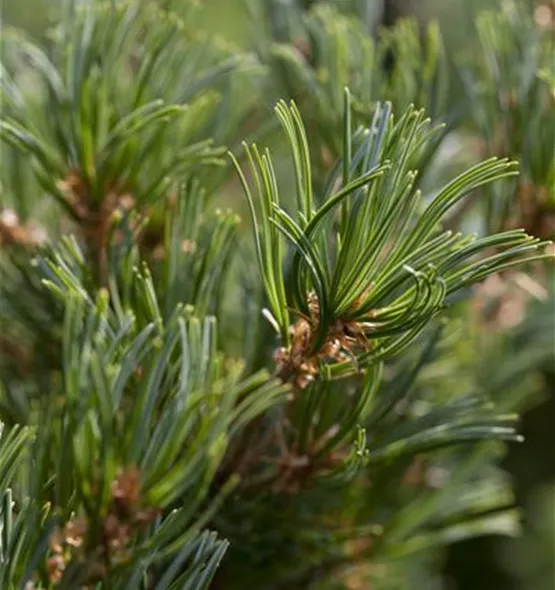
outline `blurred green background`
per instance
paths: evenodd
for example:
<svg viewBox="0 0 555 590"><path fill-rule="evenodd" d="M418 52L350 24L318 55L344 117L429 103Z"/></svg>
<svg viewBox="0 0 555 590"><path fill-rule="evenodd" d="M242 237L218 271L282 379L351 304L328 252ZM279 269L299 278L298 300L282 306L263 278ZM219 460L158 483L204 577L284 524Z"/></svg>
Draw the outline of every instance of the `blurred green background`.
<svg viewBox="0 0 555 590"><path fill-rule="evenodd" d="M553 429L555 425L555 366L551 372L545 374L545 386L547 401L529 411L523 418L522 430L527 442L510 449L504 465L513 476L518 504L525 510L524 534L518 540L487 537L452 545L445 557L441 586L447 590L546 590L555 588L555 484L555 446L553 440ZM498 4L497 0L334 0L340 10L358 13L372 29L381 24L388 25L401 16L417 16L422 22L432 18L439 20L448 52L452 54L463 53L470 37L476 11ZM247 9L244 0L200 0L194 24L248 49L250 44ZM63 4L63 0L0 0L2 25L22 28L38 40L44 37ZM179 13L192 0L170 0L169 4ZM459 93L456 76L452 76L451 94L455 96ZM553 576L537 575L538 571L553 572ZM539 587L538 579L545 579L545 584ZM305 5L313 4L310 0L304 0ZM281 0L285 4L291 0Z"/></svg>

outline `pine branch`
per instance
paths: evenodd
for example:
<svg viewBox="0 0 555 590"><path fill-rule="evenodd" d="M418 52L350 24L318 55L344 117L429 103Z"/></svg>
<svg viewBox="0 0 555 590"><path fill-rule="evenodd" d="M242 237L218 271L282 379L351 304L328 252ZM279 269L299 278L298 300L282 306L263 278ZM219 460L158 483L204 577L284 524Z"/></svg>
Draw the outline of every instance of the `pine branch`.
<svg viewBox="0 0 555 590"><path fill-rule="evenodd" d="M441 189L424 208L413 180L420 147L427 139L431 127L421 112L410 109L396 122L387 108L377 110L370 129L352 132L345 116L346 153L352 156L336 166L323 197L314 196L310 175L310 157L302 123L295 105L280 104L276 109L290 143L295 173L296 200L287 213L281 202L270 153L247 147L253 182L259 195L256 201L243 172L237 167L249 204L260 271L270 308L266 314L284 345L277 355L276 375L293 385L294 394L285 408L255 425L243 448L248 461L241 494L215 522L239 548L227 569L231 578L255 580L257 568L276 563L298 563L299 555L314 563L323 564L339 545L365 536L369 522L383 532L358 555L361 563L393 560L453 536L462 537L497 526L506 531L513 521L512 502L504 483L493 478L487 467L500 441L519 441L514 412L503 412L477 392L453 391L452 400L431 401L424 412L406 398L423 367L429 366L437 338L431 340L414 366L399 366L401 380L382 389L382 366L400 349L421 338L430 321L447 307L447 297L510 265L553 255L541 253L546 244L517 231L479 238L440 232L441 218L468 193L486 183L515 174L514 164L494 159L477 165ZM347 501L349 481L357 481L357 489L391 494L387 509L358 499L357 526L340 528L350 521ZM473 478L486 487L496 481L488 491L453 503L463 482ZM284 273L282 235L291 242L290 282ZM268 538L267 554L259 555L249 539ZM449 483L433 484L433 470L449 474ZM417 488L417 497L400 515L396 513ZM304 522L314 535L307 539L299 532ZM264 498L266 506L255 513L253 503ZM469 462L464 462L460 445L466 446ZM281 525L272 515L288 513ZM249 518L248 534L238 524ZM349 454L349 441L355 440L355 451ZM274 570L277 585L285 579ZM414 287L402 275L414 276ZM245 461L235 460L244 473ZM448 510L442 499L452 502ZM323 516L333 514L330 522Z"/></svg>
<svg viewBox="0 0 555 590"><path fill-rule="evenodd" d="M63 380L60 390L38 400L40 437L20 470L28 479L35 464L43 462L44 468L18 496L16 516L24 527L28 553L19 555L8 549L10 568L3 571L3 585L21 584L31 579L56 582L60 588L97 581L123 588L132 580L157 579L161 588L187 583L205 589L227 545L213 538L198 535L235 482L234 477L223 484L214 500L206 506L206 497L224 454L228 438L281 399L286 389L263 372L241 382L242 364L225 363L216 349L214 318L198 319L191 309L178 305L171 317L163 319L148 268L138 269L132 283L133 299L122 303L123 316L109 303L125 285L115 283L110 291L91 291L78 274L82 257L74 242L68 241L44 263L51 277L44 284L65 306L63 337ZM20 519L33 519L44 501L50 502L49 524L31 527ZM3 456L9 467L12 450Z"/></svg>
<svg viewBox="0 0 555 590"><path fill-rule="evenodd" d="M530 262L554 260L542 225L537 239L510 224L517 199L511 189L494 202L488 198L514 183L521 198L518 227L537 228L526 219L527 189L550 188L552 169L544 113L550 111L553 80L545 55L545 31L526 14L520 24L511 8L478 19L479 47L464 75L472 99L472 126L484 139L485 159L423 196L423 180L447 127L430 123L421 107L453 124L453 111L446 103L446 60L437 24L421 32L414 21L405 20L371 38L365 25L320 3L303 12L297 3L255 5L258 60L192 27L190 13L179 19L165 6L135 1L79 4L72 1L46 47L38 47L19 32L5 29L1 70L2 206L0 213L0 419L0 587L45 590L84 587L124 589L295 588L329 584L391 586L427 568L423 557L452 541L486 533L515 534L518 520L509 483L497 465L507 444L519 443L517 411L531 401L539 373L551 362L552 320L548 264L531 268ZM509 335L496 309L515 294L493 294L485 280L514 280L517 267L537 277L530 290L543 293ZM233 212L210 209L232 164L238 171L254 236L252 257ZM238 129L259 139L280 126L290 154L291 182L276 149L235 149ZM484 201L488 234L470 235L445 230L455 210L467 217ZM293 96L294 102L279 101L269 122L251 85L264 72L263 93ZM30 92L19 71L37 83ZM228 163L220 144L233 146ZM520 178L513 157L522 160Z"/></svg>

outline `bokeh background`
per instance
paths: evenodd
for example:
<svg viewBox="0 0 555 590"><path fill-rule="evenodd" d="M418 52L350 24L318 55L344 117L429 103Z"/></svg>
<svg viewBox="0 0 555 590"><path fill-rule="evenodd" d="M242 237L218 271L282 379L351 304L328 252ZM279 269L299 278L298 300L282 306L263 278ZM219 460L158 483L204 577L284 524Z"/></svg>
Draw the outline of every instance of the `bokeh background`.
<svg viewBox="0 0 555 590"><path fill-rule="evenodd" d="M521 538L484 537L454 544L446 552L442 567L443 575L437 586L449 590L546 590L555 588L555 541L553 537L555 510L555 366L544 372L543 394L540 401L523 415L521 430L527 440L524 444L511 447L504 461L504 466L513 478L517 500L524 512L524 530ZM334 0L327 0L342 11L357 13L372 31L381 25L390 26L396 19L413 15L423 22L433 18L439 21L448 53L454 55L464 52L469 41L475 15L479 10L498 4L498 0ZM195 24L211 33L216 33L248 50L251 42L249 31L249 17L245 0L200 0ZM20 27L37 40L46 36L62 5L63 0L0 0L2 25ZM451 78L450 93L455 103L462 95L456 73ZM235 208L241 208L232 189L227 197ZM173 0L172 7L179 12L181 4L189 4L191 0ZM306 7L315 2L303 0ZM293 0L280 0L284 5Z"/></svg>

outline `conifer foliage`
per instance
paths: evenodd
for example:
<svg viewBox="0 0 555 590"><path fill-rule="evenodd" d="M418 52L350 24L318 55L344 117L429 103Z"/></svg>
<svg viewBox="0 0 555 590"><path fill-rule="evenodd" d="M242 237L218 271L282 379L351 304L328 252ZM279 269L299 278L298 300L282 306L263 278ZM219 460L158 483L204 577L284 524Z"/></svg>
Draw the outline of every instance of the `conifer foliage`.
<svg viewBox="0 0 555 590"><path fill-rule="evenodd" d="M447 92L447 61L438 26L431 23L421 42L416 22L404 21L374 38L354 16L338 15L330 5L282 7L279 22L296 23L287 30L276 28L276 6L249 3L259 22L251 54L189 26L194 9L139 1L106 2L70 2L43 46L7 27L2 34L0 269L0 588L13 589L260 589L405 588L433 573L433 551L455 540L488 532L513 533L518 523L509 484L497 465L505 444L520 441L517 413L529 391L504 396L512 381L549 360L526 334L549 329L551 316L533 306L507 343L502 329L492 346L512 347L518 339L529 354L511 373L480 382L465 363L473 337L461 319L478 332L490 329L483 314L469 313L485 296L479 285L492 276L527 276L545 300L550 296L546 281L553 258L549 220L553 186L552 139L532 104L553 113L553 74L545 58L545 33L526 11L517 30L511 11L483 14L478 24L481 45L460 70L468 91L477 93L468 117L452 117ZM457 133L456 120L484 140L473 164L444 181L433 175L445 136ZM460 209L484 216L486 230L471 234L443 223ZM492 75L507 74L508 89L499 87L510 107L497 110L491 95ZM535 224L526 223L522 194L534 190ZM515 59L523 76L532 59L537 77L511 83ZM247 219L217 206L224 199L235 205L240 192ZM498 155L498 133L519 124L520 134L509 134ZM515 36L523 51L507 58Z"/></svg>

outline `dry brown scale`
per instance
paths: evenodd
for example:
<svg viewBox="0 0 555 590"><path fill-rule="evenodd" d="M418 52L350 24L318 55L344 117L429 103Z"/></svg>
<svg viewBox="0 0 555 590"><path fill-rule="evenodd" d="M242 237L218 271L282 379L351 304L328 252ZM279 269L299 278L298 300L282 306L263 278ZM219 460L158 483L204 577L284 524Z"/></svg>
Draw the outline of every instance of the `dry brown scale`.
<svg viewBox="0 0 555 590"><path fill-rule="evenodd" d="M304 389L316 379L319 372L319 368L322 363L343 362L350 359L355 362L357 352L370 350L370 344L361 321L337 319L329 329L323 344L317 351L313 350L320 319L320 311L317 296L312 292L307 295L310 318L302 317L290 327L291 343L288 348L280 347L273 356L277 366L277 373L280 378L293 384L296 389ZM355 304L355 308L360 305L361 301Z"/></svg>
<svg viewBox="0 0 555 590"><path fill-rule="evenodd" d="M96 254L100 278L106 278L107 270L107 248L115 213L119 211L129 211L135 206L135 202L131 194L116 181L105 181L103 189L102 199L100 205L94 202L88 186L78 170L71 170L63 180L58 181L57 187L62 193L74 216L81 224L81 230L89 249Z"/></svg>
<svg viewBox="0 0 555 590"><path fill-rule="evenodd" d="M114 223L119 215L123 213L128 214L137 206L131 192L116 181L106 181L103 189L102 200L99 207L93 202L88 188L78 170L71 170L65 178L57 183L57 187L63 194L75 218L80 222L82 234L88 247L96 256L98 262L100 279L106 278L107 270L107 250L110 239L117 243L123 239L123 233L119 229L114 230ZM149 216L150 211L146 210L136 211L137 215L135 219L131 221L131 230L135 233L141 253L145 257L152 256L154 261L160 261L164 259L166 254L162 240L163 230L157 223L144 224L145 219ZM196 250L197 244L190 240L185 240L182 245L183 253L192 253ZM176 208L177 195L171 194L167 200L167 207Z"/></svg>
<svg viewBox="0 0 555 590"><path fill-rule="evenodd" d="M0 247L11 248L22 248L27 251L31 251L41 245L46 241L46 234L42 229L29 223L22 223L19 218L16 212L9 208L5 208L0 213ZM22 374L26 374L29 370L31 366L31 354L29 350L14 340L12 340L6 331L4 334L0 335L0 350L1 356L10 359L14 367Z"/></svg>
<svg viewBox="0 0 555 590"><path fill-rule="evenodd" d="M39 228L29 224L25 224L20 221L16 213L12 209L6 208L0 212L0 246L21 246L26 248L38 246L46 241L46 233Z"/></svg>

